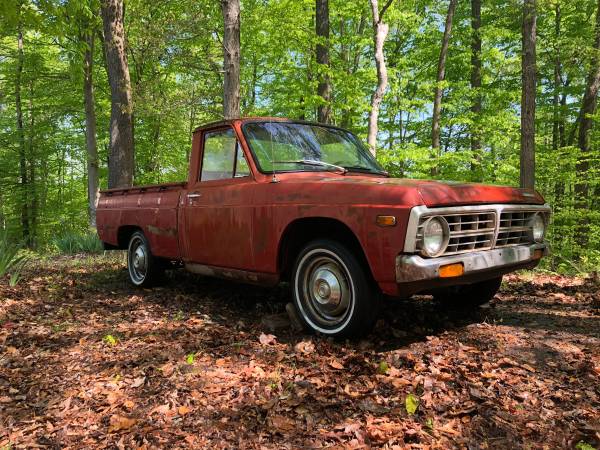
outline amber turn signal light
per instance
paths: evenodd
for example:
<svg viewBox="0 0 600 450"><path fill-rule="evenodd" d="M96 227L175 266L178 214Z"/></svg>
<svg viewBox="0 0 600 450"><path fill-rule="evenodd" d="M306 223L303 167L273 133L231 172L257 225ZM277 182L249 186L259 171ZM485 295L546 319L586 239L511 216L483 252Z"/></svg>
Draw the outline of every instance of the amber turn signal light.
<svg viewBox="0 0 600 450"><path fill-rule="evenodd" d="M456 263L440 266L439 270L439 274L440 278L447 278L460 276L464 274L464 268L463 263Z"/></svg>
<svg viewBox="0 0 600 450"><path fill-rule="evenodd" d="M395 226L396 224L396 216L378 215L376 219L377 226L378 225L384 227Z"/></svg>
<svg viewBox="0 0 600 450"><path fill-rule="evenodd" d="M534 251L534 255L533 257L534 259L538 259L542 258L543 254L543 250L539 249L537 249Z"/></svg>

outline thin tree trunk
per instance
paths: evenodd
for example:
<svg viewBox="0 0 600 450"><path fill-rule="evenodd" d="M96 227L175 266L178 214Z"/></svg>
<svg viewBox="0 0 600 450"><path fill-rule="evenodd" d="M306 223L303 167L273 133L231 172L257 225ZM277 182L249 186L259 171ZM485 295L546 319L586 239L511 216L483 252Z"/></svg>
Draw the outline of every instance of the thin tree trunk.
<svg viewBox="0 0 600 450"><path fill-rule="evenodd" d="M367 140L370 151L375 157L376 153L378 126L379 111L388 83L388 78L384 52L384 44L388 34L389 28L388 24L383 22L384 13L391 4L393 0L389 0L379 12L378 0L370 0L372 15L374 47L375 49L375 59L377 72L378 84L371 98L371 108L368 123L368 136Z"/></svg>
<svg viewBox="0 0 600 450"><path fill-rule="evenodd" d="M239 0L222 0L221 4L224 23L223 48L224 62L223 108L223 114L225 119L240 118L240 4Z"/></svg>
<svg viewBox="0 0 600 450"><path fill-rule="evenodd" d="M34 95L34 82L32 78L29 83L29 132L27 148L28 166L29 173L28 176L29 204L27 205L29 222L30 238L29 246L33 248L36 244L36 231L37 225L38 205L36 181L36 169L37 157L34 146L35 126Z"/></svg>
<svg viewBox="0 0 600 450"><path fill-rule="evenodd" d="M20 190L21 198L21 223L23 242L29 247L31 247L31 238L28 207L29 203L29 184L27 168L26 150L21 96L22 78L24 60L23 39L23 35L20 21L19 20L17 39L17 67L15 79L15 104L17 127L17 131L19 154Z"/></svg>
<svg viewBox="0 0 600 450"><path fill-rule="evenodd" d="M520 187L533 189L535 185L535 110L536 88L536 0L524 0L523 7L522 38L522 85L521 108L521 144L520 167Z"/></svg>
<svg viewBox="0 0 600 450"><path fill-rule="evenodd" d="M432 118L432 143L433 157L439 160L440 154L440 138L441 130L440 125L442 98L443 94L442 83L445 78L445 71L448 49L451 35L453 18L456 8L457 0L450 0L446 17L445 25L441 48L438 62L436 82L434 93L434 98ZM437 165L432 167L431 172L433 176L437 175L439 171Z"/></svg>
<svg viewBox="0 0 600 450"><path fill-rule="evenodd" d="M319 66L319 81L317 89L317 93L322 99L322 103L318 106L317 115L318 122L323 123L331 123L331 96L332 90L330 77L328 73L330 67L329 44L329 13L328 0L316 0L316 13L315 20L316 34L319 40L316 46L316 61Z"/></svg>
<svg viewBox="0 0 600 450"><path fill-rule="evenodd" d="M95 97L93 82L93 65L94 47L95 39L93 31L86 31L85 36L86 48L84 52L83 71L84 71L83 90L85 112L86 128L87 168L87 183L88 199L89 221L91 227L96 227L96 210L99 193L99 176L98 174L99 168L96 133Z"/></svg>
<svg viewBox="0 0 600 450"><path fill-rule="evenodd" d="M564 121L561 106L562 71L559 40L561 31L561 14L560 3L557 2L555 6L555 20L554 35L556 42L554 49L555 53L554 61L553 112L552 141L552 147L556 156L558 153L558 149L564 147ZM564 180L559 178L554 182L555 208L559 208L564 192ZM556 160L558 173L562 172L561 164L562 158L558 157ZM564 93L562 97L566 99Z"/></svg>
<svg viewBox="0 0 600 450"><path fill-rule="evenodd" d="M481 69L482 63L481 59L482 43L480 31L481 25L481 0L471 0L471 25L472 29L471 52L471 88L474 95L473 102L471 106L472 120L471 128L470 132L471 136L471 151L474 164L472 168L476 176L477 180L481 181L482 177L482 173L481 169L482 159L481 149L482 147L479 127L482 104L481 85L482 87Z"/></svg>
<svg viewBox="0 0 600 450"><path fill-rule="evenodd" d="M348 54L348 61L347 74L350 75L354 74L358 69L360 65L361 54L362 54L360 45L356 45L354 49L354 55L353 60L351 65L350 62L350 51ZM346 105L343 109L341 123L340 122L341 127L346 128L350 127L351 123L351 116L352 110L350 106ZM362 8L361 15L356 35L360 37L363 35L364 31L367 21L367 8Z"/></svg>
<svg viewBox="0 0 600 450"><path fill-rule="evenodd" d="M107 69L111 92L111 115L110 124L109 171L108 188L131 186L133 182L134 160L133 115L133 107L130 77L126 51L126 43L124 25L124 7L123 0L101 0L101 9L104 28L104 41Z"/></svg>
<svg viewBox="0 0 600 450"><path fill-rule="evenodd" d="M578 181L575 185L576 203L580 209L587 209L589 189L588 180L589 175L591 150L590 145L590 135L593 123L593 115L595 114L597 106L597 97L600 86L600 0L598 0L595 29L594 50L590 67L590 71L587 77L586 87L579 116L580 120L577 144L580 151L579 158L576 168Z"/></svg>
<svg viewBox="0 0 600 450"><path fill-rule="evenodd" d="M555 46L554 69L553 103L553 117L552 140L552 149L557 151L560 146L560 138L559 134L560 124L560 98L561 82L562 78L561 73L561 63L558 40L560 38L561 22L561 15L560 4L556 2L555 9L555 38L557 41Z"/></svg>

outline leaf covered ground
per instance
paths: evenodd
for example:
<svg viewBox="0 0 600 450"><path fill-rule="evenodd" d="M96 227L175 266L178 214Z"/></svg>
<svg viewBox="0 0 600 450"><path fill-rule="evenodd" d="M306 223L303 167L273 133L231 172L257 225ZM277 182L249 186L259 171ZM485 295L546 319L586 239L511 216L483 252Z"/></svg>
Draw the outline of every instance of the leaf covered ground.
<svg viewBox="0 0 600 450"><path fill-rule="evenodd" d="M62 257L36 263L15 289L0 280L0 448L316 448L543 448L599 448L600 436L600 285L595 280L534 274L509 277L490 306L473 313L452 313L426 298L388 302L374 333L367 339L356 342L336 342L278 327L274 332L263 316L283 313L290 294L285 286L270 290L192 276L178 270L169 274L164 287L141 291L128 285L122 257L105 256L94 258Z"/></svg>

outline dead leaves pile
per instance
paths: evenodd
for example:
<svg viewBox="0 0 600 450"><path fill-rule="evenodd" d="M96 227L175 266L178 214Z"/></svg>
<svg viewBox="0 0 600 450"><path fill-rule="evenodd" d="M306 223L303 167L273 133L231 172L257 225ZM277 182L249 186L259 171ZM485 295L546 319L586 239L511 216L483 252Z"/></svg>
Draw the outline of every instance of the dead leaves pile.
<svg viewBox="0 0 600 450"><path fill-rule="evenodd" d="M129 288L120 262L105 258L92 265L64 259L39 268L44 277L29 273L17 289L0 282L0 446L101 448L109 446L120 448L184 447L205 448L441 448L574 447L579 441L597 446L600 442L600 319L594 309L599 294L586 280L538 276L534 281L512 276L492 308L473 318L448 317L428 301L386 311L388 315L367 341L342 344L289 331L276 333L261 327L261 316L282 310L286 293L235 286L225 282L200 279L178 272L167 287L144 291Z"/></svg>

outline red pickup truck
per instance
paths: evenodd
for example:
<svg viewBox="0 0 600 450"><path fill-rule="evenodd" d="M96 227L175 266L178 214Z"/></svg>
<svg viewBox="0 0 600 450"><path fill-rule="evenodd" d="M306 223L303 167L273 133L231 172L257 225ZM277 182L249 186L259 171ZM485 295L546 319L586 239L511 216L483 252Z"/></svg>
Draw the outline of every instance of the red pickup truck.
<svg viewBox="0 0 600 450"><path fill-rule="evenodd" d="M188 178L187 182L102 190L97 211L97 231L106 248L127 249L129 276L133 284L144 287L156 282L170 262L180 262L189 272L270 286L286 280L291 284L294 305L303 323L313 331L332 336L352 336L368 332L376 321L379 301L385 296L406 297L423 292L462 307L474 307L490 300L499 288L503 274L522 268L533 268L547 252L545 233L551 209L536 191L508 187L390 178L353 133L333 126L276 118L246 118L213 123L194 130Z"/></svg>

